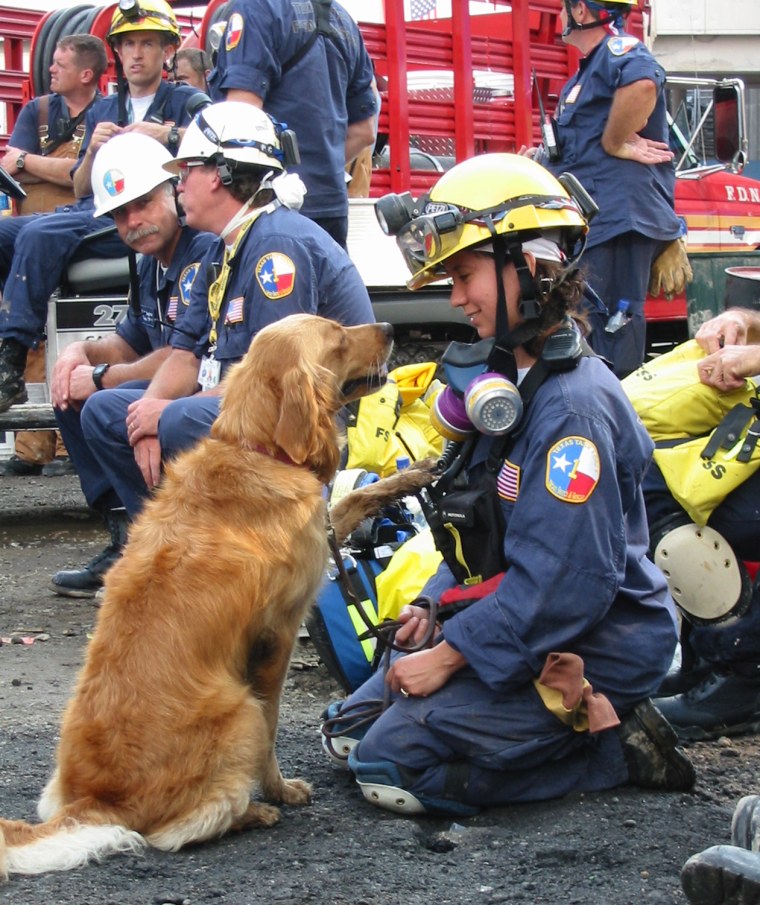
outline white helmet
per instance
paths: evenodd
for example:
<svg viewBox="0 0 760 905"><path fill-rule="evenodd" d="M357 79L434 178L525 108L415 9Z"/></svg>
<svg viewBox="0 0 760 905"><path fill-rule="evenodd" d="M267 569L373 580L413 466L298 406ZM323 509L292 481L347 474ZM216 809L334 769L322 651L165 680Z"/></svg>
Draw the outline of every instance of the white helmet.
<svg viewBox="0 0 760 905"><path fill-rule="evenodd" d="M91 173L91 181L95 202L94 216L99 217L149 193L160 184L169 181L171 177L164 168L164 164L173 159L171 153L157 140L136 132L130 132L115 136L106 142L95 155Z"/></svg>
<svg viewBox="0 0 760 905"><path fill-rule="evenodd" d="M172 173L179 173L179 164L185 161L205 161L221 164L225 161L233 161L239 164L255 166L269 170L282 171L284 167L284 157L275 123L268 114L254 105L233 101L226 101L207 106L197 113L186 130L175 158L165 164L165 169Z"/></svg>

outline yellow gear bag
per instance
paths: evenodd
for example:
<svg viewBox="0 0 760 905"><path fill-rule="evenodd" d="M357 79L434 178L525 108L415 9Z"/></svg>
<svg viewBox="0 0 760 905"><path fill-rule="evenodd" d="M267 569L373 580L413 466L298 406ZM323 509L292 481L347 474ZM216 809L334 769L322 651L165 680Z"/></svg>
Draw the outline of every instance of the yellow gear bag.
<svg viewBox="0 0 760 905"><path fill-rule="evenodd" d="M700 382L696 365L706 354L695 340L691 340L646 363L622 381L622 386L643 424L654 441L705 436L716 427L724 416L738 404L747 402L757 393L757 386L747 379L743 388L727 393L722 393Z"/></svg>
<svg viewBox="0 0 760 905"><path fill-rule="evenodd" d="M437 571L443 557L436 548L430 529L425 529L407 541L395 551L387 567L375 579L377 594L378 620L396 619L401 609L418 597L427 580Z"/></svg>
<svg viewBox="0 0 760 905"><path fill-rule="evenodd" d="M702 458L701 454L709 439L703 436L673 447L656 449L654 453L654 459L660 469L672 495L697 525L704 526L715 508L733 491L755 472L760 464L760 445L756 446L748 462L737 461L736 455L743 442L743 437L739 438L738 443L730 450L719 449L710 459Z"/></svg>
<svg viewBox="0 0 760 905"><path fill-rule="evenodd" d="M755 472L760 464L760 448L755 447L745 462L738 458L752 416L749 416L731 449L719 447L707 459L702 455L722 419L740 406L747 406L758 395L757 384L746 379L744 387L724 394L700 382L696 364L706 353L692 340L647 363L622 381L623 388L654 442L683 439L684 443L655 449L654 458L671 493L696 524L704 526L715 508L734 490Z"/></svg>
<svg viewBox="0 0 760 905"><path fill-rule="evenodd" d="M348 406L350 415L347 427L348 458L345 469L361 468L386 477L396 471L396 458L407 457L412 461L441 456L445 441L430 423L430 406L435 395L443 387L434 377L437 365L433 362L408 364L394 369L381 389Z"/></svg>

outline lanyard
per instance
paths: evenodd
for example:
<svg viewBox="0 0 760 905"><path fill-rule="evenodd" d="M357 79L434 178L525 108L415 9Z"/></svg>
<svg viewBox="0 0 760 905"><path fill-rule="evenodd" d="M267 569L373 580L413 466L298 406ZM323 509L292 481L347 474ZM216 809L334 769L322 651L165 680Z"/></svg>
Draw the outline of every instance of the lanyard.
<svg viewBox="0 0 760 905"><path fill-rule="evenodd" d="M208 289L208 309L211 320L211 327L209 335L209 340L212 352L215 348L218 337L218 323L234 260L240 244L253 224L262 214L270 211L271 207L267 205L252 212L246 222L241 226L240 230L231 247L225 248L223 260L219 273Z"/></svg>
<svg viewBox="0 0 760 905"><path fill-rule="evenodd" d="M254 221L252 219L241 228L232 246L225 249L222 265L218 275L208 290L208 309L211 320L209 339L211 346L215 347L218 337L217 325L232 269L232 264L241 241Z"/></svg>

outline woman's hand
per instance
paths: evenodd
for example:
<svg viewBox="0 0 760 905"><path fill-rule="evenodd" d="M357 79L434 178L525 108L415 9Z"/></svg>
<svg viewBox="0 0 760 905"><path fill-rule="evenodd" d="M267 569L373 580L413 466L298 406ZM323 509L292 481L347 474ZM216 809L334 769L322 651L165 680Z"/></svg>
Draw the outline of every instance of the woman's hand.
<svg viewBox="0 0 760 905"><path fill-rule="evenodd" d="M413 696L426 697L445 685L449 678L466 664L465 658L444 640L432 648L397 658L390 667L386 676L386 680L393 691L406 697Z"/></svg>

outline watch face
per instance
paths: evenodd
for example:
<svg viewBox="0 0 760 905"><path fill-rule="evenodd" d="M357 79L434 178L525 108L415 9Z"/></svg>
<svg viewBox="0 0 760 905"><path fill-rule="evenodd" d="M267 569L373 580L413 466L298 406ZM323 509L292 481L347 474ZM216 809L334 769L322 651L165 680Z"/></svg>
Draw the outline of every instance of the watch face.
<svg viewBox="0 0 760 905"><path fill-rule="evenodd" d="M25 164L25 160L26 154L21 154L18 158L16 162L16 166L18 170L24 169Z"/></svg>

